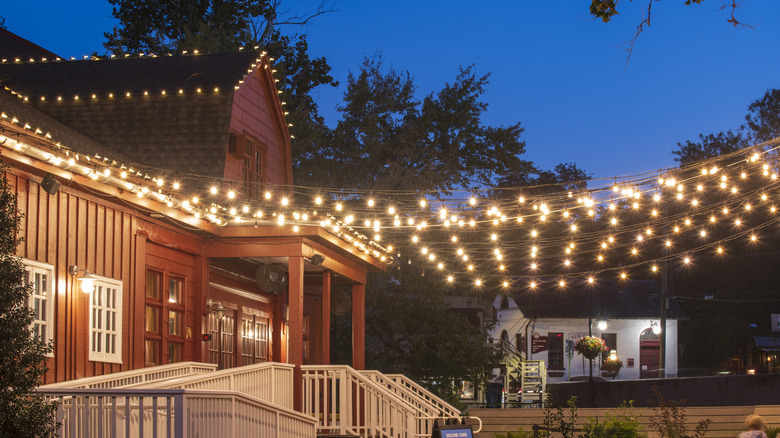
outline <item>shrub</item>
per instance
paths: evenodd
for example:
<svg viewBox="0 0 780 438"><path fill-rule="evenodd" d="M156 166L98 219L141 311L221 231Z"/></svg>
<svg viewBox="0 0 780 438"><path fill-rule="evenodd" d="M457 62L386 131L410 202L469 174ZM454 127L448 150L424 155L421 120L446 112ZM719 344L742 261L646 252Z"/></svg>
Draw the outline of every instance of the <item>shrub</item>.
<svg viewBox="0 0 780 438"><path fill-rule="evenodd" d="M684 399L677 401L664 399L658 387L654 385L652 389L656 397L656 401L649 400L649 403L653 410L653 414L650 418L650 426L658 432L662 438L698 438L704 436L708 430L712 420L708 419L699 421L694 431L690 432L688 430L685 401Z"/></svg>
<svg viewBox="0 0 780 438"><path fill-rule="evenodd" d="M633 406L631 402L627 404L624 402L621 406L610 413L606 414L603 421L599 422L598 418L589 418L589 422L583 427L583 434L579 436L582 438L638 438L646 436L639 432L639 421L632 411Z"/></svg>

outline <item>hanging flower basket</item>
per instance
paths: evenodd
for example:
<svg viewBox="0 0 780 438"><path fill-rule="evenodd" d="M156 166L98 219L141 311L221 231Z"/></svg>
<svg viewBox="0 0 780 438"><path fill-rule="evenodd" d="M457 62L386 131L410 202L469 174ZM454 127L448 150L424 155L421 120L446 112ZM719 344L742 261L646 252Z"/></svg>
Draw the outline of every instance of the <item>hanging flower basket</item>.
<svg viewBox="0 0 780 438"><path fill-rule="evenodd" d="M603 377L611 377L614 379L623 365L622 361L619 359L612 360L607 358L602 364L601 369Z"/></svg>
<svg viewBox="0 0 780 438"><path fill-rule="evenodd" d="M590 336L586 336L577 340L574 345L574 350L583 356L588 359L595 359L601 352L609 351L604 340L598 337Z"/></svg>

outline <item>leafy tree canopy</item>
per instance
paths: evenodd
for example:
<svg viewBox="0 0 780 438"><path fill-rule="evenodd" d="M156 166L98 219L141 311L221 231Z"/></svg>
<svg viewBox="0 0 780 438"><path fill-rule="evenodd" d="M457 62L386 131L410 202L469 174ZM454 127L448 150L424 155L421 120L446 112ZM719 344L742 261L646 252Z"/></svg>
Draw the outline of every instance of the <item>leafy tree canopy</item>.
<svg viewBox="0 0 780 438"><path fill-rule="evenodd" d="M474 65L461 68L454 81L418 100L415 94L417 88L410 74L385 67L381 56L364 59L357 72L350 72L342 106L338 108L342 117L333 131L331 143L322 145L312 156L309 165L298 169L298 183L304 185L345 187L367 189L420 190L446 190L491 185L499 178L513 174L525 175L536 170L531 163L520 158L525 150L525 143L519 138L523 130L519 123L506 127L486 126L481 119L488 105L481 99L488 84L489 75L477 76Z"/></svg>

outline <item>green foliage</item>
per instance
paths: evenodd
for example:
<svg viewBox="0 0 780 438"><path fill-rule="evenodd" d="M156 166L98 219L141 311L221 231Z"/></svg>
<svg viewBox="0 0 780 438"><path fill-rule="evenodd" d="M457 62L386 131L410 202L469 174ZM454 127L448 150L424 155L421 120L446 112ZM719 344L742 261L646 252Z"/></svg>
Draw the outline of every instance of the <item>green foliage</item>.
<svg viewBox="0 0 780 438"><path fill-rule="evenodd" d="M763 97L753 102L748 108L748 114L746 115L747 127L750 133L752 141L757 143L771 140L780 136L780 89L768 89Z"/></svg>
<svg viewBox="0 0 780 438"><path fill-rule="evenodd" d="M664 399L658 387L654 386L652 390L656 397L656 401L650 400L648 401L653 410L653 414L650 418L650 427L658 432L662 438L698 438L704 436L708 430L712 420L708 419L700 420L693 431L689 431L687 421L686 408L684 399L677 401Z"/></svg>
<svg viewBox="0 0 780 438"><path fill-rule="evenodd" d="M564 412L564 408L560 406L554 409L554 402L551 394L547 393L545 398L544 405L544 416L543 424L546 430L539 431L539 438L549 438L553 431L559 432L563 438L573 438L574 436L577 417L577 397L573 396L568 399L565 404L568 409L568 415Z"/></svg>
<svg viewBox="0 0 780 438"><path fill-rule="evenodd" d="M748 138L741 132L734 133L730 130L725 133L721 132L717 134L710 134L706 136L699 134L699 142L692 142L689 140L684 143L678 143L679 150L673 151L676 161L684 165L690 163L730 153L749 146Z"/></svg>
<svg viewBox="0 0 780 438"><path fill-rule="evenodd" d="M45 403L44 399L32 391L40 385L47 370L45 364L46 356L52 349L41 338L31 332L30 326L33 321L33 314L27 303L31 290L26 283L26 272L20 260L13 255L20 240L18 236L20 225L20 215L17 209L16 198L5 176L5 166L0 168L0 255L0 352L0 432L0 436L29 437L53 436L56 425L54 415L55 406Z"/></svg>
<svg viewBox="0 0 780 438"><path fill-rule="evenodd" d="M309 161L317 166L303 168L298 180L300 184L368 189L441 190L478 186L489 186L500 177L516 173L524 176L535 170L531 163L521 159L526 145L519 139L523 130L519 123L506 127L484 126L481 118L488 105L481 100L488 86L488 75L477 75L474 66L462 68L453 82L419 100L415 95L416 87L410 74L385 67L380 56L364 59L357 72L350 72L342 105L338 108L342 117L332 134L332 142L320 146Z"/></svg>
<svg viewBox="0 0 780 438"><path fill-rule="evenodd" d="M389 273L373 276L367 289L366 342L367 367L389 373L402 373L415 380L452 403L458 400L457 382L466 380L481 384L487 374L499 361L496 351L487 344L488 334L484 327L478 327L469 322L463 315L451 312L444 298L445 288L440 279L422 275L412 266L404 265L404 269L391 269Z"/></svg>
<svg viewBox="0 0 780 438"><path fill-rule="evenodd" d="M765 429L765 433L766 433L768 438L776 438L780 437L780 427L768 427Z"/></svg>
<svg viewBox="0 0 780 438"><path fill-rule="evenodd" d="M633 412L633 406L631 402L627 404L624 402L621 406L610 413L605 414L604 420L600 422L597 418L589 418L589 422L583 427L583 434L580 435L581 438L638 438L646 436L639 432L639 421Z"/></svg>
<svg viewBox="0 0 780 438"><path fill-rule="evenodd" d="M534 438L533 431L525 431L521 428L516 432L507 432L507 435L501 434L495 434L495 438Z"/></svg>
<svg viewBox="0 0 780 438"><path fill-rule="evenodd" d="M574 344L573 348L581 355L589 359L593 359L603 352L608 351L605 341L602 338L594 336L586 336L578 339Z"/></svg>

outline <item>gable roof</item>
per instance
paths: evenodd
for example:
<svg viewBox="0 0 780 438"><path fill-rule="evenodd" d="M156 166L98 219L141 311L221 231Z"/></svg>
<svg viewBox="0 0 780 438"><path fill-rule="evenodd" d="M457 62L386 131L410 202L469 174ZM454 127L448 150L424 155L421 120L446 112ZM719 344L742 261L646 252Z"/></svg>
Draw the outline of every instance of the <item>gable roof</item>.
<svg viewBox="0 0 780 438"><path fill-rule="evenodd" d="M53 60L59 58L59 56L9 31L5 29L0 28L0 58L9 60L7 62L14 62L16 58L26 62L32 59L39 61L43 58Z"/></svg>
<svg viewBox="0 0 780 438"><path fill-rule="evenodd" d="M234 53L69 61L1 64L0 69L0 85L27 98L27 102L56 119L125 154L141 164L183 174L189 173L216 178L223 178L235 87L260 63L261 54L252 50Z"/></svg>
<svg viewBox="0 0 780 438"><path fill-rule="evenodd" d="M583 279L575 279L566 281L566 286L562 288L554 281L546 281L539 283L532 289L526 288L513 290L510 295L527 318L590 318L602 314L612 319L647 319L658 318L660 313L659 305L661 290L659 284L653 280L626 280L620 281L607 279L597 280L592 284ZM670 298L670 307L667 312L668 319L685 319L686 315L675 301Z"/></svg>

